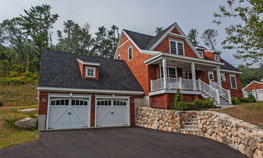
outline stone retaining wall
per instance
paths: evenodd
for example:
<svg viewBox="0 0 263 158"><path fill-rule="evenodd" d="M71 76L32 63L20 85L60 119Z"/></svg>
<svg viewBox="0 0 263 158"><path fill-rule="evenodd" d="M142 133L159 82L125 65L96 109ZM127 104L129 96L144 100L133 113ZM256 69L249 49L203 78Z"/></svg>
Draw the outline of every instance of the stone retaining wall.
<svg viewBox="0 0 263 158"><path fill-rule="evenodd" d="M183 112L171 110L166 110L149 108L144 107L137 108L136 122L136 126L144 127L159 130L180 133L182 133L181 130L184 126L184 123L187 118L197 114L198 125L197 123L196 127L199 132L192 132L196 135L212 139L219 142L226 144L234 149L238 150L242 153L250 157L259 158L263 158L263 130L256 126L244 121L236 119L226 114L216 112L212 111L197 111ZM190 131L188 134L192 134Z"/></svg>

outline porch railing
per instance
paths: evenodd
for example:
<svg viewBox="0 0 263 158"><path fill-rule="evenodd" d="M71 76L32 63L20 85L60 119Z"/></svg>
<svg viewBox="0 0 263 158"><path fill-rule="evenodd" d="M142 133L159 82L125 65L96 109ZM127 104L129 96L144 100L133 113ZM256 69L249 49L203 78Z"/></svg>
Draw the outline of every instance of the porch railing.
<svg viewBox="0 0 263 158"><path fill-rule="evenodd" d="M232 104L231 99L231 95L230 90L227 90L223 88L223 87L216 83L210 80L209 82L212 87L219 90L219 95L225 99L230 103L228 104Z"/></svg>
<svg viewBox="0 0 263 158"><path fill-rule="evenodd" d="M185 79L179 78L173 78L167 77L166 87L168 87L165 89L172 89L177 90L175 89L188 90L201 91L209 96L219 104L220 104L220 101L219 90L200 80ZM151 92L157 91L160 90L164 90L164 80L162 77L161 79L153 80L151 80Z"/></svg>

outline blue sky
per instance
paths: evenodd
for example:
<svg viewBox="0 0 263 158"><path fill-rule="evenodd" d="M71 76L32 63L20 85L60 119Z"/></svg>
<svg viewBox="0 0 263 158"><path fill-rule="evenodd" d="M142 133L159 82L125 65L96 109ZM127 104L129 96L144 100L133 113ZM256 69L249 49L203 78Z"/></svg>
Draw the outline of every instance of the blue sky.
<svg viewBox="0 0 263 158"><path fill-rule="evenodd" d="M236 67L242 62L237 60L233 56L234 50L223 50L221 44L226 36L224 30L225 26L236 22L235 20L229 19L224 20L224 24L219 26L212 23L213 19L213 12L218 11L219 5L225 4L225 1L213 0L1 0L0 21L14 17L23 14L23 10L30 8L31 5L35 5L48 4L52 6L52 12L61 15L54 26L54 33L53 37L56 38L56 29L63 29L63 21L70 19L82 25L88 22L91 26L91 33L96 32L98 27L103 26L109 27L114 24L116 25L121 29L127 29L147 34L154 35L156 27L167 27L176 21L187 35L191 28L196 28L198 31L200 36L205 29L212 28L218 30L219 34L217 41L216 49L222 51L222 57ZM200 45L204 45L200 37L199 36Z"/></svg>

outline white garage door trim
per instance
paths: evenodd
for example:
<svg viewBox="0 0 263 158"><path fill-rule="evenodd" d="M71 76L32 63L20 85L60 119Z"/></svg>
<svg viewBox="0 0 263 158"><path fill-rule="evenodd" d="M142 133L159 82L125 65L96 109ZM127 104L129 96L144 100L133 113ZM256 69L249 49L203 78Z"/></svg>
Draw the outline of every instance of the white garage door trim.
<svg viewBox="0 0 263 158"><path fill-rule="evenodd" d="M95 127L97 127L97 114L98 116L97 111L98 113L97 106L97 100L100 99L127 99L128 101L127 100L128 110L127 108L128 112L127 118L128 124L127 126L130 126L130 96L117 96L113 95L111 96L99 95L95 95ZM106 127L111 127L112 126L108 126ZM105 127L107 126L103 126Z"/></svg>
<svg viewBox="0 0 263 158"><path fill-rule="evenodd" d="M59 97L64 98L71 98L69 99L75 98L79 98L88 99L88 116L89 114L88 123L88 127L86 128L89 128L91 123L91 95L87 95L73 94L72 93L68 94L62 94L48 93L48 102L47 113L46 126L46 130L57 130L55 129L51 129L47 128L49 127L49 118L50 112L51 98L54 97L61 98ZM71 129L73 129L72 127Z"/></svg>

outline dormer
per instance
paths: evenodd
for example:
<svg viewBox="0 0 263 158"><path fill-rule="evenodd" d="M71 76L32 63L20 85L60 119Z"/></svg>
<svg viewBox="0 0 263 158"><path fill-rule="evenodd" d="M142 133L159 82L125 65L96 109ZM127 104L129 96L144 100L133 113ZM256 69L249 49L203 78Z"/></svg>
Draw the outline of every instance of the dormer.
<svg viewBox="0 0 263 158"><path fill-rule="evenodd" d="M204 53L205 57L209 58L209 59L217 62L221 62L221 60L220 56L221 52L220 51L212 50L205 50Z"/></svg>
<svg viewBox="0 0 263 158"><path fill-rule="evenodd" d="M196 46L195 48L202 59L204 59L204 54L205 48L201 46Z"/></svg>
<svg viewBox="0 0 263 158"><path fill-rule="evenodd" d="M98 81L99 77L99 69L100 63L90 62L83 61L79 59L77 59L78 64L80 69L81 76L82 78L93 79L97 79Z"/></svg>

